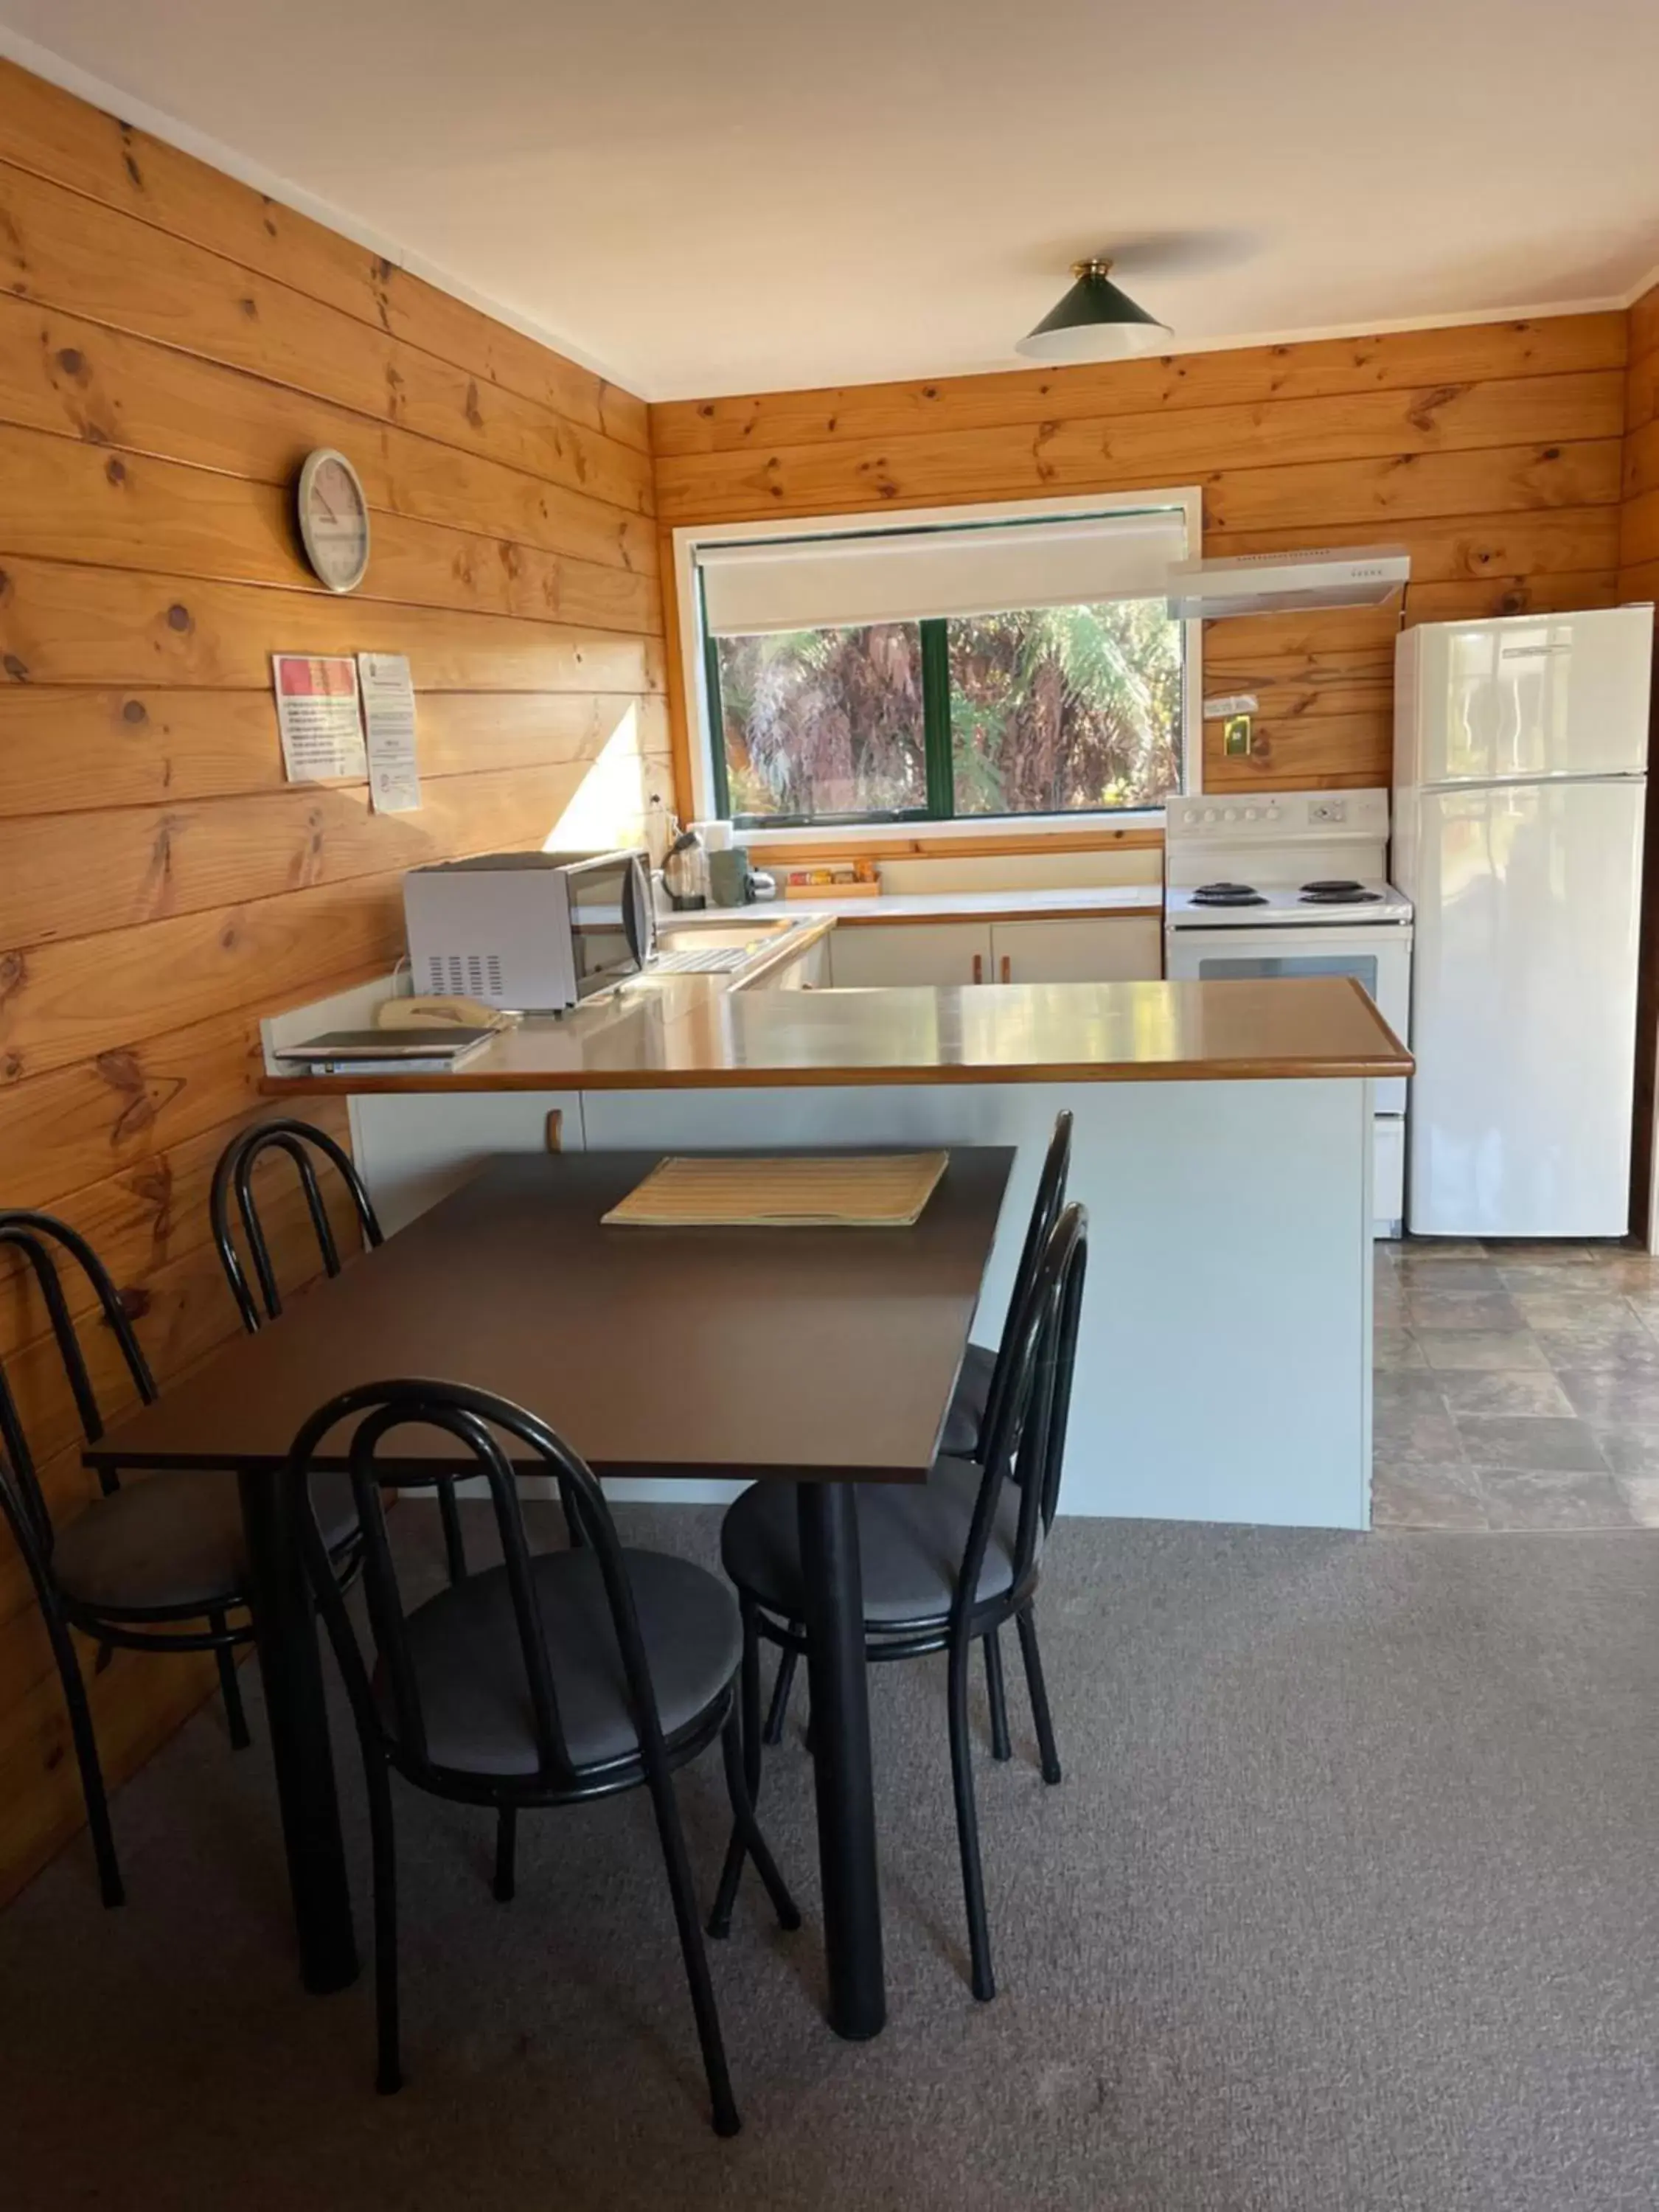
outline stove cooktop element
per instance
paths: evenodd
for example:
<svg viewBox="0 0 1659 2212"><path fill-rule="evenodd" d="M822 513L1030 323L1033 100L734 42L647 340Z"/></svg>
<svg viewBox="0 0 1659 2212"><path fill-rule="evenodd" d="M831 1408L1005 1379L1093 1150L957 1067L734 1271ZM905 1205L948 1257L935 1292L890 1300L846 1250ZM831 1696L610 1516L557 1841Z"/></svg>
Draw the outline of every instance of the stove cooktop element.
<svg viewBox="0 0 1659 2212"><path fill-rule="evenodd" d="M1192 894L1194 905L1207 907L1261 906L1267 902L1264 896L1251 885L1225 881L1218 881L1197 887Z"/></svg>
<svg viewBox="0 0 1659 2212"><path fill-rule="evenodd" d="M1254 797L1172 796L1166 805L1165 918L1169 930L1358 929L1407 928L1412 919L1411 904L1386 879L1389 793L1380 790L1267 793Z"/></svg>
<svg viewBox="0 0 1659 2212"><path fill-rule="evenodd" d="M1377 902L1382 896L1378 891L1369 889L1355 879L1325 879L1304 884L1299 898L1302 903L1323 906Z"/></svg>
<svg viewBox="0 0 1659 2212"><path fill-rule="evenodd" d="M1411 902L1381 878L1371 878L1348 892L1310 896L1298 882L1282 885L1266 881L1218 897L1209 894L1208 885L1190 887L1170 884L1165 890L1165 921L1167 928L1209 929L1347 927L1366 928L1409 924L1412 917Z"/></svg>

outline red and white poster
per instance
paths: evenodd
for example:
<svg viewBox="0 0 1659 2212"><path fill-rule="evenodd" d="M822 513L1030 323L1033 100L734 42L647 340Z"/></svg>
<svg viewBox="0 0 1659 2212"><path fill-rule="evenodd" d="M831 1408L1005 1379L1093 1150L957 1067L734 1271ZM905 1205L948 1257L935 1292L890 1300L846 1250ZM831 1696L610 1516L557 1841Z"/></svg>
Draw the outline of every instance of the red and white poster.
<svg viewBox="0 0 1659 2212"><path fill-rule="evenodd" d="M352 655L316 656L274 654L273 676L286 774L289 781L366 777L368 764L362 718L357 665Z"/></svg>

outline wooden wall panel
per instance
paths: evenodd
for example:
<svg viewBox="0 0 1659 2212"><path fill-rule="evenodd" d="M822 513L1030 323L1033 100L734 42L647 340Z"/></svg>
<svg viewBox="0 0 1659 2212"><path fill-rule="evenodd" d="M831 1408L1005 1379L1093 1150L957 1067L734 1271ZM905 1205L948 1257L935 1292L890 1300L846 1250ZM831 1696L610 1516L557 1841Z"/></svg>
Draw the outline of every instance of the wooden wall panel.
<svg viewBox="0 0 1659 2212"><path fill-rule="evenodd" d="M1659 286L1637 302L1630 313L1630 358L1626 386L1626 418L1619 586L1620 598L1659 598Z"/></svg>
<svg viewBox="0 0 1659 2212"><path fill-rule="evenodd" d="M1626 381L1623 493L1617 596L1620 600L1659 600L1659 286L1635 302L1630 313L1629 365ZM1643 897L1642 963L1638 986L1637 1060L1632 1144L1632 1231L1645 1243L1650 1240L1656 1172L1655 1118L1659 1081L1659 776L1649 774L1645 875ZM1659 698L1656 698L1650 748L1650 772L1659 762Z"/></svg>
<svg viewBox="0 0 1659 2212"><path fill-rule="evenodd" d="M645 405L639 398L325 227L4 62L0 62L0 109L7 116L7 160L331 304L355 319L404 338L484 379L548 406L568 420L646 452L648 445Z"/></svg>
<svg viewBox="0 0 1659 2212"><path fill-rule="evenodd" d="M374 649L409 653L417 691L648 692L660 688L664 658L659 640L567 625L323 595L9 556L0 550L0 677L18 684L118 684L155 683L246 690L268 683L273 650L337 652Z"/></svg>
<svg viewBox="0 0 1659 2212"><path fill-rule="evenodd" d="M651 471L648 457L601 434L576 427L546 405L491 384L298 291L0 161L0 286L20 296L234 366L468 451L480 453L629 510L650 512Z"/></svg>
<svg viewBox="0 0 1659 2212"><path fill-rule="evenodd" d="M1395 540L1413 555L1405 621L1608 603L1617 592L1626 422L1639 379L1627 366L1626 317L1612 313L927 382L667 403L650 410L665 556L672 526L1055 494L1201 485L1206 551L1218 555ZM1211 624L1204 647L1206 690L1256 691L1262 702L1251 757L1225 760L1206 746L1205 784L1217 789L1363 785L1388 780L1395 612ZM1659 544L1659 498L1626 521L1627 550ZM690 754L676 665L671 667L677 758L684 784ZM1640 383L1645 420L1653 420L1659 368Z"/></svg>
<svg viewBox="0 0 1659 2212"><path fill-rule="evenodd" d="M653 532L648 519L480 455L466 453L278 385L267 385L257 410L247 409L242 372L16 298L0 297L0 422L58 434L123 453L150 453L287 488L305 454L318 445L349 446L372 507L649 574L654 571Z"/></svg>
<svg viewBox="0 0 1659 2212"><path fill-rule="evenodd" d="M135 686L82 688L33 684L0 686L0 823L5 817L198 800L257 793L290 793L283 775L276 711L270 691ZM586 763L612 743L634 746L644 757L665 757L669 749L666 702L661 696L599 692L456 692L425 694L419 708L422 775L435 778L509 768Z"/></svg>
<svg viewBox="0 0 1659 2212"><path fill-rule="evenodd" d="M339 236L0 62L0 1200L63 1212L104 1249L164 1386L237 1327L207 1234L205 1188L223 1143L258 1113L258 1017L382 970L402 947L399 874L413 860L545 839L573 805L603 805L606 836L632 838L670 776L659 558L646 410L637 399ZM375 816L362 784L286 785L269 685L272 651L405 651L418 692L425 804L413 815ZM0 1544L0 1899L81 1823L61 1711L16 1554ZM303 565L292 521L292 483L306 452L336 445L358 465L373 510L374 556L362 589L343 600L321 591ZM0 1266L0 1346L64 1510L90 1494L34 1288ZM212 1663L121 1657L92 1686L101 1739L117 1778L166 1735L211 1683ZM290 1192L272 1213L290 1279L315 1272L308 1225ZM107 1338L88 1332L94 1371L108 1371Z"/></svg>

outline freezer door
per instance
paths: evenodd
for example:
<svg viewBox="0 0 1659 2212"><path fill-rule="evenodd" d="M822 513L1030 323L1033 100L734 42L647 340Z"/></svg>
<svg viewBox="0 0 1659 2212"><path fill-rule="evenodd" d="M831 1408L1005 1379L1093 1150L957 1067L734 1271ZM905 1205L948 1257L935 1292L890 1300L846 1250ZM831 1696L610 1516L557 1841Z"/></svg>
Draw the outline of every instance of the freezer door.
<svg viewBox="0 0 1659 2212"><path fill-rule="evenodd" d="M1397 733L1396 785L1419 785L1643 773L1645 768L1653 624L1650 609L1632 607L1419 627L1401 641L1398 672L1403 693Z"/></svg>
<svg viewBox="0 0 1659 2212"><path fill-rule="evenodd" d="M1409 1090L1407 1225L1417 1234L1504 1237L1622 1236L1628 1224L1639 890L1644 785L1638 780L1419 793L1415 802L1418 885L1411 1041L1418 1067Z"/></svg>

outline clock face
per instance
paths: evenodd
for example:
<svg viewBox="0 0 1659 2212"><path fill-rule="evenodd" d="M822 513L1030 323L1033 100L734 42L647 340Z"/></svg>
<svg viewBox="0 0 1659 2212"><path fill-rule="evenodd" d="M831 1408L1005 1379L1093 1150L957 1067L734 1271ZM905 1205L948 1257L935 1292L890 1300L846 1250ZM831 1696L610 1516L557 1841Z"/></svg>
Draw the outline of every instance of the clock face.
<svg viewBox="0 0 1659 2212"><path fill-rule="evenodd" d="M356 473L344 456L333 449L319 449L309 454L301 469L298 493L298 521L306 553L317 576L331 592L352 591L364 578L369 556L370 527L367 501Z"/></svg>

